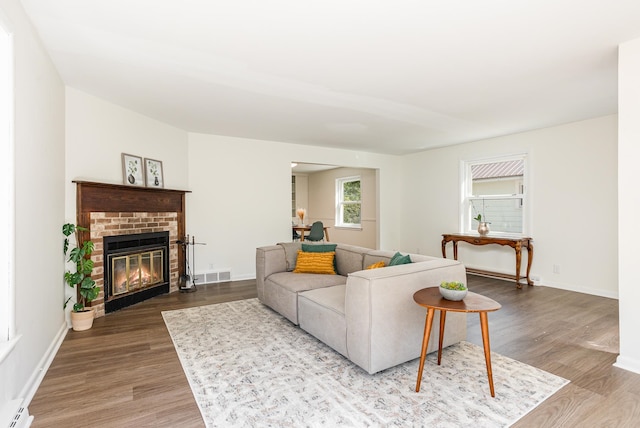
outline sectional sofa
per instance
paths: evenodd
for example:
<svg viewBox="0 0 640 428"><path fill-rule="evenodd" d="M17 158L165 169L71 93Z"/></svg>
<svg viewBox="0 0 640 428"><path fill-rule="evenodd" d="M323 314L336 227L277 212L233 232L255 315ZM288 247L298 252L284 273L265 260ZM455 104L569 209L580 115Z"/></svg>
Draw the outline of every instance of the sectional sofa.
<svg viewBox="0 0 640 428"><path fill-rule="evenodd" d="M467 283L465 267L457 261L409 253L411 263L393 266L387 266L396 252L375 250L337 243L334 250L336 274L296 273L297 255L303 244L294 242L261 247L256 249L256 268L258 299L371 374L419 357L424 329L426 310L413 302L413 294L422 288L439 286L442 281L456 281ZM449 313L445 324L444 347L466 339L466 315L461 313ZM427 352L437 350L438 334L432 334ZM383 261L386 267L370 269L365 268ZM439 317L435 317L433 332L439 332Z"/></svg>

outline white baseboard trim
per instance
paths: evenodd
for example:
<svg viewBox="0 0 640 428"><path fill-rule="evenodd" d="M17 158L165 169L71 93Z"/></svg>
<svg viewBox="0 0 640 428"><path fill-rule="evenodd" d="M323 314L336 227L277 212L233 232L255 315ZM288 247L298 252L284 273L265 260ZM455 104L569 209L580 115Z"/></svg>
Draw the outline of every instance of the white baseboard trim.
<svg viewBox="0 0 640 428"><path fill-rule="evenodd" d="M640 374L640 361L636 359L630 358L625 357L621 355L619 355L616 360L613 366L629 371Z"/></svg>
<svg viewBox="0 0 640 428"><path fill-rule="evenodd" d="M64 321L59 330L43 356L34 372L32 374L20 393L19 397L24 397L23 406L27 408L40 385L57 352L61 345L68 331L68 327L66 321Z"/></svg>

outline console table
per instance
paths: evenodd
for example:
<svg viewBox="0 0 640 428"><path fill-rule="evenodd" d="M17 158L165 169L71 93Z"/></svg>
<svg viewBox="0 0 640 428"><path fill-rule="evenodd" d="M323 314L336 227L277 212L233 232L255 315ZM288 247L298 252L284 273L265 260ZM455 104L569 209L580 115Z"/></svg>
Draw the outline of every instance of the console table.
<svg viewBox="0 0 640 428"><path fill-rule="evenodd" d="M528 285L533 286L533 281L529 278L530 270L533 258L533 239L529 237L509 236L483 236L476 234L443 234L442 245L442 253L444 258L446 258L446 246L447 242L453 242L454 260L458 259L457 245L460 241L475 245L483 245L494 244L511 247L515 250L516 262L516 270L515 275L512 275L475 269L467 268L467 272L482 274L504 278L515 279L518 288L522 288L520 281L520 273L522 252L522 248L526 249L528 254L528 258L525 278Z"/></svg>

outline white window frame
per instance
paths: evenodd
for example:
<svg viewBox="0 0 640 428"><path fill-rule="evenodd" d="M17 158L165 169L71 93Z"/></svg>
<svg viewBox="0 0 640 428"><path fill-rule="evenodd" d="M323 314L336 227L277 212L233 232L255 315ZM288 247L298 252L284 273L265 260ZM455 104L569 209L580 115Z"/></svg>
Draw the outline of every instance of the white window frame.
<svg viewBox="0 0 640 428"><path fill-rule="evenodd" d="M4 360L14 347L20 337L16 335L15 316L15 225L14 144L14 45L13 34L7 20L0 10L0 161L0 224L5 229L1 236L7 236L0 246L0 260L2 260L0 267L0 362Z"/></svg>
<svg viewBox="0 0 640 428"><path fill-rule="evenodd" d="M362 183L361 176L352 176L348 177L336 178L336 198L335 227L346 228L353 228L360 229L362 226ZM342 223L343 215L343 206L352 204L360 204L360 223ZM343 191L345 183L353 182L358 180L360 183L361 197L359 201L343 201L344 192Z"/></svg>
<svg viewBox="0 0 640 428"><path fill-rule="evenodd" d="M474 215L471 204L471 200L492 199L494 200L499 199L514 200L514 203L521 203L522 211L522 231L519 233L510 233L491 230L490 235L495 236L505 235L512 236L529 236L531 232L529 220L530 216L529 189L528 183L529 179L529 169L528 160L529 156L527 152L509 155L485 158L465 160L461 160L460 165L460 198L459 233L472 233L477 232L477 222L473 222ZM524 164L523 180L520 193L505 195L472 195L472 166L480 164L484 164L511 161L522 160Z"/></svg>

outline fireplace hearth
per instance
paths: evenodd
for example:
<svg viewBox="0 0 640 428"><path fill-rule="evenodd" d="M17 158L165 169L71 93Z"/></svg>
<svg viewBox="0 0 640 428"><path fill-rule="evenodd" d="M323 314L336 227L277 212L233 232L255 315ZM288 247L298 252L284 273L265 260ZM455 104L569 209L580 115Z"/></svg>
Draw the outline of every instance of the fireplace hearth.
<svg viewBox="0 0 640 428"><path fill-rule="evenodd" d="M104 263L104 292L105 314L129 306L147 299L170 291L169 270L169 232L159 232L135 234L106 236L103 239Z"/></svg>

